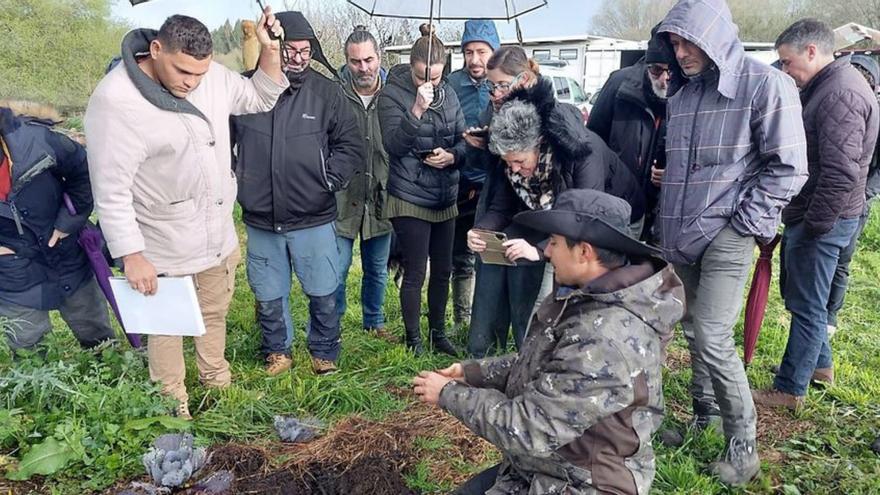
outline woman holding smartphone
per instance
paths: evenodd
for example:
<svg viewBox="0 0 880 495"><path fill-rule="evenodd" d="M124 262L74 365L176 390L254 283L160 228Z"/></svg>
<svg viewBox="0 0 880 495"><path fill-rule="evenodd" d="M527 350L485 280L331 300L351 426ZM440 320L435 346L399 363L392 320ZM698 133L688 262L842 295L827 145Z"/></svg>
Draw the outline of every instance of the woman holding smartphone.
<svg viewBox="0 0 880 495"><path fill-rule="evenodd" d="M600 138L585 128L581 113L576 107L556 101L551 81L540 76L536 65L520 47L503 47L494 53L487 65L493 108L487 148L497 159L485 186L491 192L487 199L486 212L477 217L474 230L468 232L468 247L476 253L484 252L486 244L478 230L504 232L509 240L504 243L507 258L518 266L483 265L478 269L468 350L472 356L482 357L489 353L494 342L503 348L506 344L507 324L500 325L498 315L509 315L517 348L521 345L535 301L539 298L545 276L545 265L539 244L547 236L512 222L513 216L521 211L549 209L561 192L567 189L597 189L626 199L635 209L642 208L644 202L636 179ZM546 292L552 287L552 272L549 272ZM472 146L483 144L469 136Z"/></svg>
<svg viewBox="0 0 880 495"><path fill-rule="evenodd" d="M385 87L377 102L384 145L390 160L386 214L391 220L401 250L404 275L400 291L400 298L406 334L406 346L418 355L423 352L420 329L421 293L425 281L428 258L431 269L428 291L429 346L435 351L457 356L457 350L447 338L445 317L452 263L452 251L459 177L457 167L464 161L465 145L462 135L465 128L464 117L456 95L442 80L447 54L443 44L425 24L420 28L422 35L412 47L409 64L401 64L391 68Z"/></svg>

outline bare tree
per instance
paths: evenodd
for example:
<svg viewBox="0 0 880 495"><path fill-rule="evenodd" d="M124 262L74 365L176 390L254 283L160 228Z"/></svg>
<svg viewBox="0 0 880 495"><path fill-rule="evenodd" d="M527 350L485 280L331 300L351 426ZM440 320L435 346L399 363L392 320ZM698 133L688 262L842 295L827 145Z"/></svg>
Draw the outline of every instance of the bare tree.
<svg viewBox="0 0 880 495"><path fill-rule="evenodd" d="M674 4L676 0L604 0L598 12L592 17L591 28L597 34L617 38L633 40L644 40L649 38L652 27L662 20L665 15Z"/></svg>

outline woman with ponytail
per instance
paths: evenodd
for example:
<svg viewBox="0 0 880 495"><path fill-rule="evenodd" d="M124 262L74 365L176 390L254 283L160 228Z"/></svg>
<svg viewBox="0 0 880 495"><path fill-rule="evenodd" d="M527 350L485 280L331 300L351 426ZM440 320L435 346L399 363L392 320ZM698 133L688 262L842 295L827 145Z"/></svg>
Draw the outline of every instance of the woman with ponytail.
<svg viewBox="0 0 880 495"><path fill-rule="evenodd" d="M418 354L423 351L420 331L421 295L429 257L431 270L428 291L429 344L433 350L456 356L457 351L445 335L445 317L452 263L452 253L459 175L457 168L464 161L465 143L462 137L465 123L458 99L442 78L447 58L445 47L427 25L420 27L422 35L412 47L409 64L400 64L390 69L386 85L377 102L384 145L390 160L386 214L391 220L403 259L404 278L399 292L406 334L406 346Z"/></svg>

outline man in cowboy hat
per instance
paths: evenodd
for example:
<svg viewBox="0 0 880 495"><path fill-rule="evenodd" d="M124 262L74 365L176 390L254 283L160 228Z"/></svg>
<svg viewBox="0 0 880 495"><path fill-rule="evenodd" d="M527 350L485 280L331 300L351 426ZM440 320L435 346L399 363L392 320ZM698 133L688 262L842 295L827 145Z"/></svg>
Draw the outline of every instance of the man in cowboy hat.
<svg viewBox="0 0 880 495"><path fill-rule="evenodd" d="M478 475L458 490L457 494L510 493L560 493L568 488L571 493L606 492L633 494L648 493L656 468L650 440L664 414L661 371L665 345L683 312L684 291L671 266L657 258L658 251L629 236L630 207L625 201L600 191L572 189L561 193L552 209L519 213L516 222L551 235L543 252L555 268L556 291L547 298L533 317L520 354L466 361L435 372L422 372L413 380L414 391L425 403L437 404L502 451L502 463Z"/></svg>
<svg viewBox="0 0 880 495"><path fill-rule="evenodd" d="M323 65L330 74L335 75L310 24L301 12L289 11L276 14L284 32L284 71L290 84L271 111L232 118L232 135L236 150L234 165L239 185L238 196L247 230L247 268L248 280L257 300L258 319L262 332L261 350L266 359L266 371L271 376L290 370L293 327L289 299L293 271L309 300L308 346L314 371L319 374L334 372L340 349L340 319L335 305L340 268L334 223L337 217L336 193L344 188L363 157L363 140L358 131L358 123L339 84L310 67L313 60Z"/></svg>

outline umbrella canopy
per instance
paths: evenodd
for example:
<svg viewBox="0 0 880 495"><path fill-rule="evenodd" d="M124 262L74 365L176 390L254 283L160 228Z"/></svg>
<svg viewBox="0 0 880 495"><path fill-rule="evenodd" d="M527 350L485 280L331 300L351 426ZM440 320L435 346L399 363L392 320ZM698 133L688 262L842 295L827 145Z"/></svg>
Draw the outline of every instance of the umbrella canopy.
<svg viewBox="0 0 880 495"><path fill-rule="evenodd" d="M476 19L509 20L547 5L547 0L386 0L348 0L348 3L362 10L371 16L435 20L461 20Z"/></svg>
<svg viewBox="0 0 880 495"><path fill-rule="evenodd" d="M772 258L774 250L781 240L781 236L777 235L769 244L759 246L760 254L754 273L752 283L746 303L744 322L744 363L749 364L752 360L756 347L757 340L764 319L772 274Z"/></svg>
<svg viewBox="0 0 880 495"><path fill-rule="evenodd" d="M130 2L133 6L136 5L150 1L151 0L130 0Z"/></svg>

